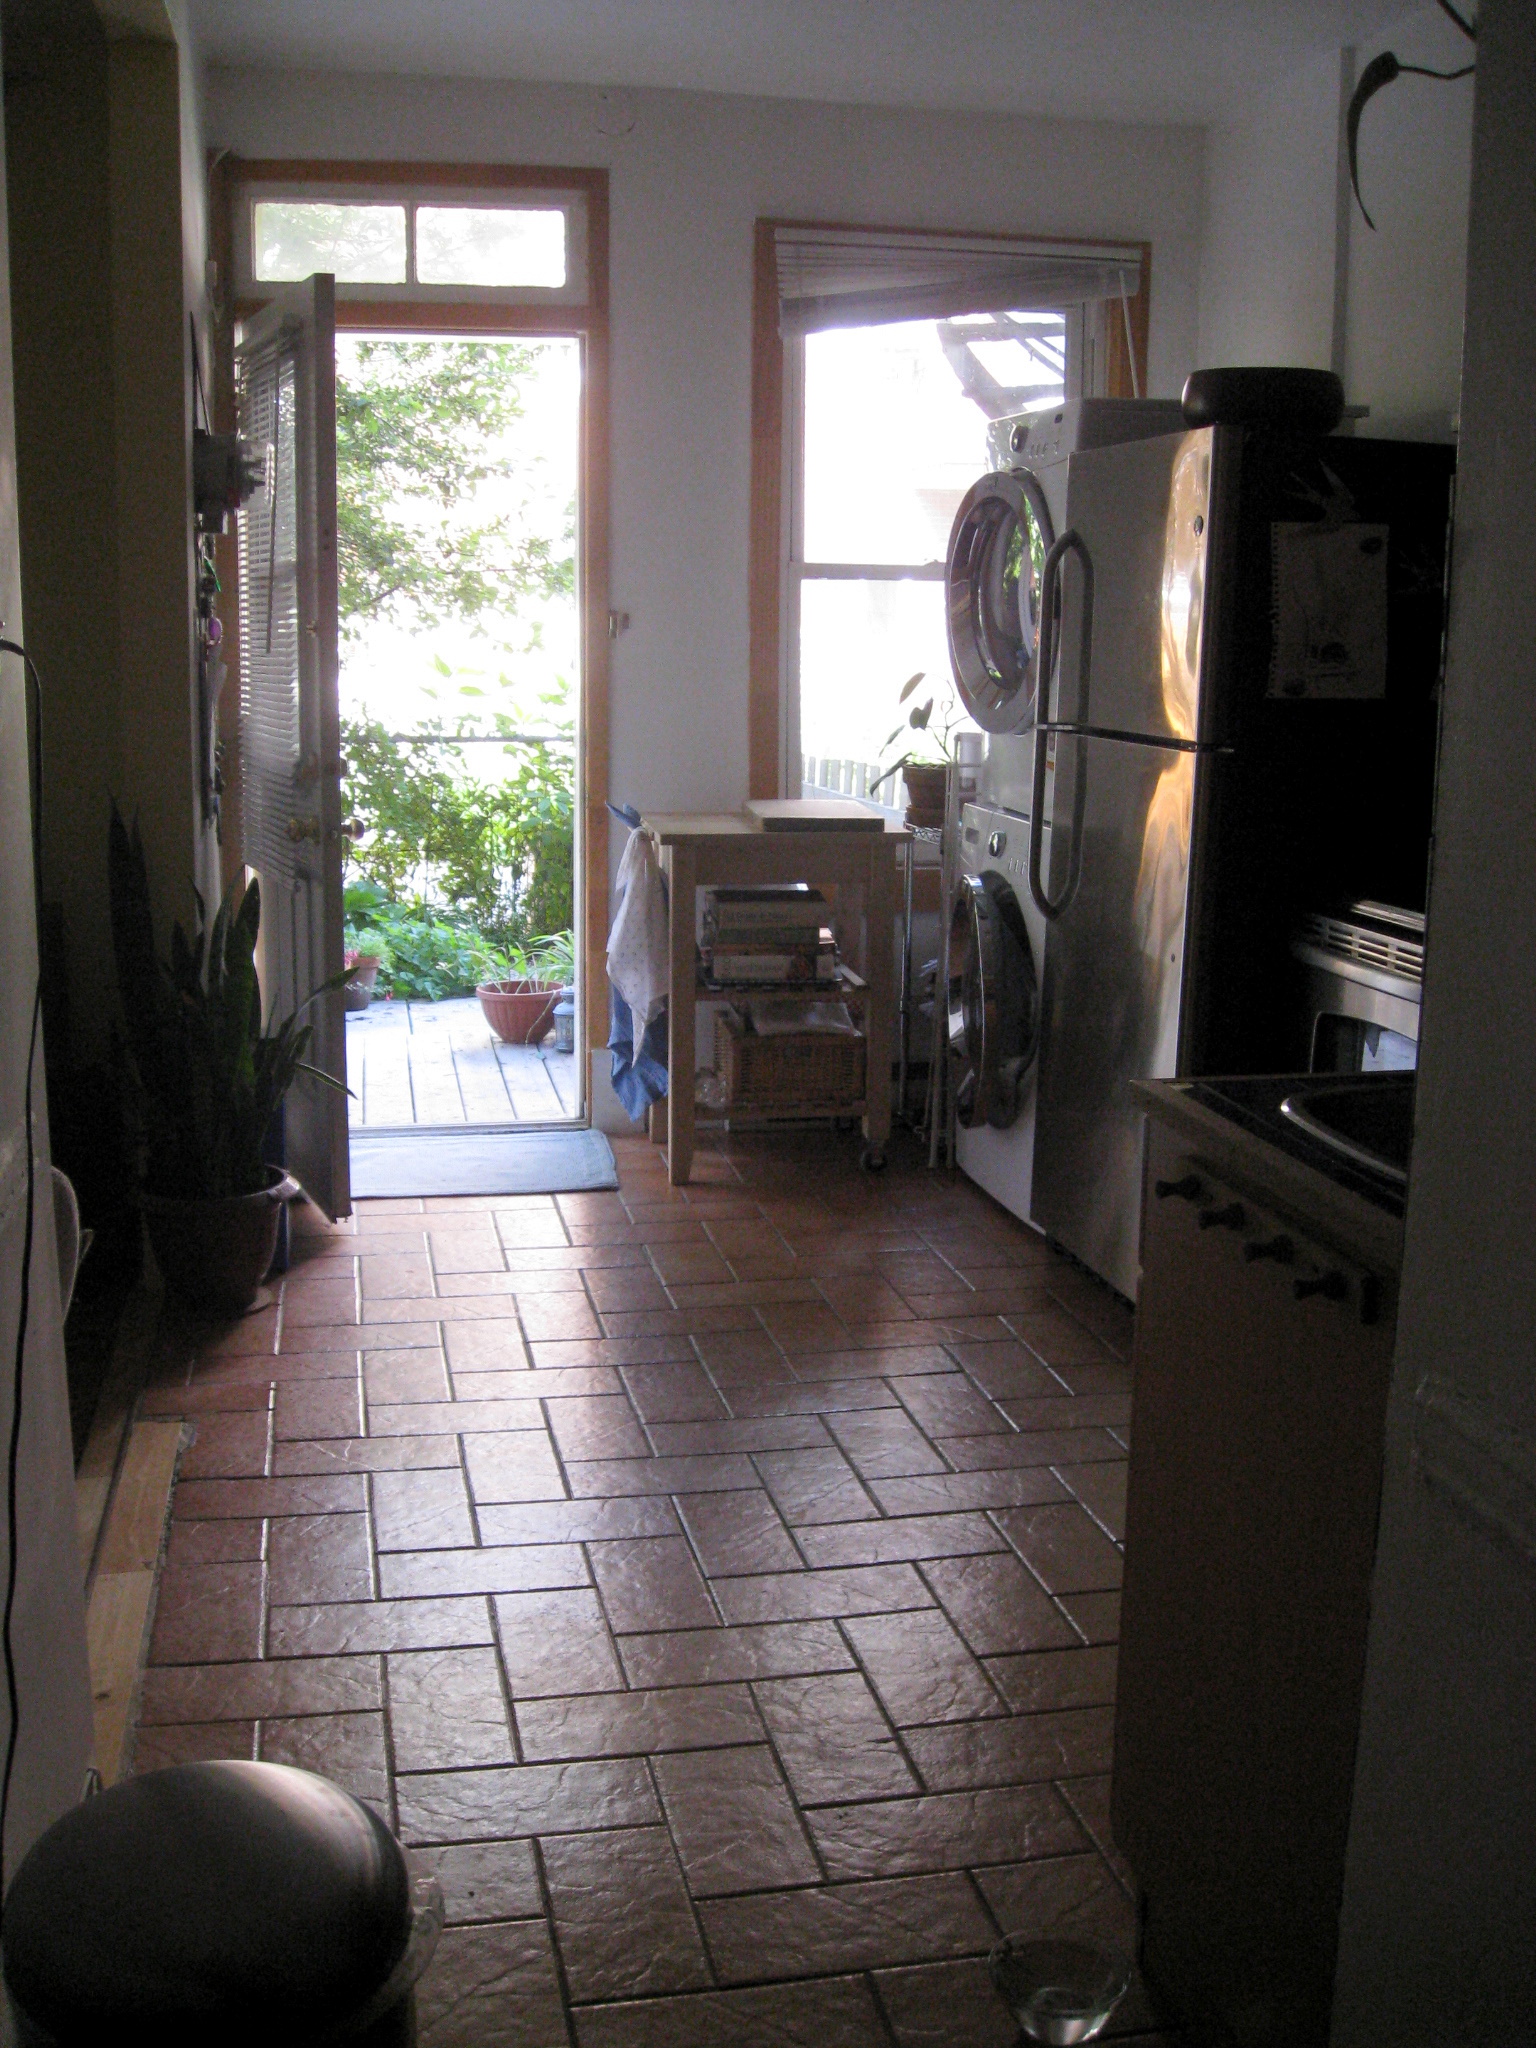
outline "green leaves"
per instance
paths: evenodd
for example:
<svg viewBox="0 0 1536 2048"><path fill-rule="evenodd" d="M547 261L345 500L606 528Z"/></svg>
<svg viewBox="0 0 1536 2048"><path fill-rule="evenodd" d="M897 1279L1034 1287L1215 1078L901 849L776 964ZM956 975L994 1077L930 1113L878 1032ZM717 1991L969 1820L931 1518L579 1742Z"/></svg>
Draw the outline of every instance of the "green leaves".
<svg viewBox="0 0 1536 2048"><path fill-rule="evenodd" d="M277 1108L304 1062L313 1030L294 1015L263 1030L255 955L260 922L260 885L232 883L209 928L199 899L199 927L194 939L174 925L167 960L156 956L144 853L137 824L130 834L114 802L109 831L109 871L113 940L124 1029L122 1044L125 1091L144 1184L151 1192L186 1199L254 1193L267 1183L264 1143Z"/></svg>

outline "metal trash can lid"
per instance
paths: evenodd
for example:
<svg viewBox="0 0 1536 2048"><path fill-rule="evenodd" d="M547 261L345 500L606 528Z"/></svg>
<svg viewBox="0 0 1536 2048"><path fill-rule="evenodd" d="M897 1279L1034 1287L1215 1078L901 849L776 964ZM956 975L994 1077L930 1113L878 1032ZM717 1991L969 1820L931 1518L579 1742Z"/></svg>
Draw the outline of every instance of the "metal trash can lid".
<svg viewBox="0 0 1536 2048"><path fill-rule="evenodd" d="M0 1944L6 1981L17 2007L64 2046L135 2038L135 2024L164 2048L218 2041L223 2048L315 2042L356 2013L386 1979L406 1947L411 1921L409 1876L401 1846L372 1810L321 1777L285 1766L231 1761L184 1764L134 1778L72 1809L41 1837L23 1861L6 1895Z"/></svg>

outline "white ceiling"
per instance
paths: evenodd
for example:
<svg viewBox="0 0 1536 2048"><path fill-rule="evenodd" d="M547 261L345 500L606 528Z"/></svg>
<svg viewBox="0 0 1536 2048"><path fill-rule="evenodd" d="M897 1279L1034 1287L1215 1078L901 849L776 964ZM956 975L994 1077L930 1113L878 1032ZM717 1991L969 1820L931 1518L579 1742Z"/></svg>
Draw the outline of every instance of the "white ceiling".
<svg viewBox="0 0 1536 2048"><path fill-rule="evenodd" d="M1143 120L1203 122L1238 116L1249 97L1309 55L1364 39L1405 12L1412 0L188 0L198 48L211 63L535 80L633 87L671 87L864 104Z"/></svg>

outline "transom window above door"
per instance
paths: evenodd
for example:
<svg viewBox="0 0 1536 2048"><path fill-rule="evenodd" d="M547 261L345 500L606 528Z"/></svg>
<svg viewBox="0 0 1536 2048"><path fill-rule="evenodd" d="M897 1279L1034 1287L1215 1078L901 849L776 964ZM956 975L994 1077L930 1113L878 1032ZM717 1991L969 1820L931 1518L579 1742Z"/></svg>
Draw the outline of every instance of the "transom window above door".
<svg viewBox="0 0 1536 2048"><path fill-rule="evenodd" d="M235 270L241 298L260 298L264 289L326 271L336 277L338 300L492 302L557 305L584 304L588 293L586 195L580 191L371 187L352 181L331 188L309 181L243 184L234 212Z"/></svg>

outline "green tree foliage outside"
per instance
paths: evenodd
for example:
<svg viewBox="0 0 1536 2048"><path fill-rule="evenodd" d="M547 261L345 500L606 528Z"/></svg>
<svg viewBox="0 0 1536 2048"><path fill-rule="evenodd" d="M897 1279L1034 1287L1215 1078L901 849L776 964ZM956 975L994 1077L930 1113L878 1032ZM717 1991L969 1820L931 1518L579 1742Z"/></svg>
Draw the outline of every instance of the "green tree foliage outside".
<svg viewBox="0 0 1536 2048"><path fill-rule="evenodd" d="M371 620L386 620L423 633L453 622L504 635L513 623L536 643L545 606L574 595L574 522L554 545L508 507L519 481L514 464L495 452L523 407L522 381L535 366L535 353L523 344L389 341L359 343L353 371L337 377L338 560L343 638L355 645ZM460 682L456 694L470 704L452 723L425 719L416 730L448 742L457 732L504 733L514 768L504 781L485 779L472 764L483 748L401 741L369 715L344 721L343 745L350 764L349 801L368 831L349 869L348 944L386 954L382 979L397 995L436 1000L513 971L518 950L573 923L574 748L511 738L530 716L491 709L482 687ZM544 693L531 720L546 734L570 732L563 697ZM486 483L499 487L481 497L504 509L476 513L476 493Z"/></svg>

